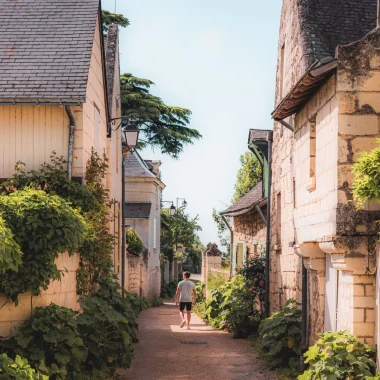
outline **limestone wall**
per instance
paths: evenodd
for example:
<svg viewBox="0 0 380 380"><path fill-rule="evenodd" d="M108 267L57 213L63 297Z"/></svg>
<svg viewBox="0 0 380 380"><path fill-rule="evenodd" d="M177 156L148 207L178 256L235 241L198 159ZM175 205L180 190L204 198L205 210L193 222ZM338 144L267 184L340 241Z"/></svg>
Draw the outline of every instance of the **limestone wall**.
<svg viewBox="0 0 380 380"><path fill-rule="evenodd" d="M19 296L19 304L17 306L5 296L0 295L0 336L7 337L15 334L18 327L31 317L34 308L48 306L52 303L70 308L74 310L79 310L78 298L76 292L76 272L79 266L79 256L76 254L71 257L66 253L59 256L56 262L58 269L69 271L63 275L61 281L52 281L48 289L41 292L40 296L34 296L29 293L25 293Z"/></svg>
<svg viewBox="0 0 380 380"><path fill-rule="evenodd" d="M148 296L148 263L147 258L142 255L140 256L128 255L128 280L129 278L128 285L128 291L146 297Z"/></svg>

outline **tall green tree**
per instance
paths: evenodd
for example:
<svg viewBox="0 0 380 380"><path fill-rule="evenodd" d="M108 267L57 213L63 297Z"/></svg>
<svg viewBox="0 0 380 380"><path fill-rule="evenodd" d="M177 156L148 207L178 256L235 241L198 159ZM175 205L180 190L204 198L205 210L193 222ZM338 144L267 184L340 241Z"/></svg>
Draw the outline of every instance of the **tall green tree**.
<svg viewBox="0 0 380 380"><path fill-rule="evenodd" d="M254 154L250 150L240 156L240 160L241 166L237 174L236 182L234 187L235 191L232 201L234 203L248 192L262 180L262 171L261 166L258 160Z"/></svg>
<svg viewBox="0 0 380 380"><path fill-rule="evenodd" d="M150 93L151 87L155 84L151 80L134 76L130 73L121 74L121 96L122 114L124 119L122 123L124 127L129 123L135 123L141 132L141 138L139 142L139 149L148 145L159 148L165 154L177 159L182 151L185 145L190 144L202 137L200 133L195 129L189 128L191 113L189 109L165 104L162 99ZM122 15L104 11L102 12L103 24L103 29L106 31L111 22L123 27L129 26L129 20Z"/></svg>
<svg viewBox="0 0 380 380"><path fill-rule="evenodd" d="M230 232L222 218L219 213L215 208L213 208L212 215L212 217L217 227L218 236L220 243L221 247L224 248L223 257L227 259L230 255ZM231 218L227 217L227 220L229 223Z"/></svg>
<svg viewBox="0 0 380 380"><path fill-rule="evenodd" d="M175 216L170 216L168 209L161 209L161 231L160 235L161 239L161 252L171 260L172 260L175 252L175 247L176 243L183 245L185 249L193 247L193 245L199 243L199 239L197 235L197 232L202 230L200 225L198 223L198 217L192 218L187 214L184 213L183 209L177 209Z"/></svg>
<svg viewBox="0 0 380 380"><path fill-rule="evenodd" d="M190 122L191 111L185 108L165 104L162 99L150 93L150 87L155 84L148 79L134 77L132 74L123 74L121 77L121 91L122 115L126 117L124 123L132 122L136 124L142 133L142 138L140 141L140 148L149 145L155 147L159 147L163 153L167 154L174 158L178 158L179 154L183 151L184 145L191 144L196 140L202 137L196 129L192 129L187 126Z"/></svg>

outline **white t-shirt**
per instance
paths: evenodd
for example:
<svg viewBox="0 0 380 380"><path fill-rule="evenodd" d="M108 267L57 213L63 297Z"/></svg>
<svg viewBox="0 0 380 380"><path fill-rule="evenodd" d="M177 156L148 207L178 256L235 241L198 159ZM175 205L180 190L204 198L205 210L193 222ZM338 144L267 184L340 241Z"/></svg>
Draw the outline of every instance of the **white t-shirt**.
<svg viewBox="0 0 380 380"><path fill-rule="evenodd" d="M179 302L192 302L193 290L195 288L195 284L192 281L188 280L184 280L178 283L178 289L180 289L180 295Z"/></svg>

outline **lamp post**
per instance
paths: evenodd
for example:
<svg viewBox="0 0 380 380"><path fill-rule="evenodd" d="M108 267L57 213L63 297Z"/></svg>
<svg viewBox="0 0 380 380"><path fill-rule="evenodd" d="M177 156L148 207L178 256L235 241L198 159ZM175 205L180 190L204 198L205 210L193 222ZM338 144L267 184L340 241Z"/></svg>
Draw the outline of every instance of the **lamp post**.
<svg viewBox="0 0 380 380"><path fill-rule="evenodd" d="M126 231L125 224L126 210L125 179L125 159L135 148L138 142L139 130L134 123L129 123L122 131L122 145L126 148L123 152L122 163L122 273L121 271L122 279L122 289L125 285L125 264L126 256Z"/></svg>

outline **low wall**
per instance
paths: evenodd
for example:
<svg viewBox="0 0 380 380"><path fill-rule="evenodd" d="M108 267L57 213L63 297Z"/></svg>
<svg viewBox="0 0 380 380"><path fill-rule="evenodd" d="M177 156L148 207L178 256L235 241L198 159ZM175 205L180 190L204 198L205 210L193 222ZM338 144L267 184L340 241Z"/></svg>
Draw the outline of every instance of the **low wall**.
<svg viewBox="0 0 380 380"><path fill-rule="evenodd" d="M29 293L24 293L19 296L19 302L17 306L5 296L0 294L0 336L7 337L14 335L18 327L31 317L34 308L47 306L53 303L70 308L78 311L80 307L77 301L78 297L76 291L76 272L79 266L79 255L76 254L71 257L66 253L60 255L56 262L58 269L65 271L62 276L61 281L52 281L47 290L43 290L39 296L35 296Z"/></svg>
<svg viewBox="0 0 380 380"><path fill-rule="evenodd" d="M130 292L135 293L141 296L147 297L148 293L148 260L143 257L145 256L140 256L128 255L128 286L127 290Z"/></svg>

